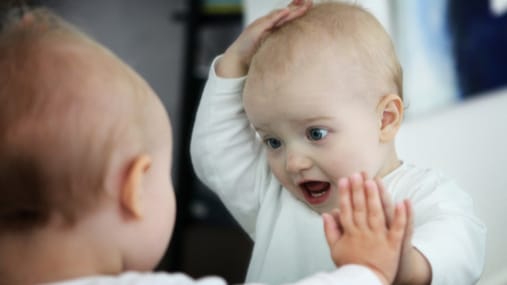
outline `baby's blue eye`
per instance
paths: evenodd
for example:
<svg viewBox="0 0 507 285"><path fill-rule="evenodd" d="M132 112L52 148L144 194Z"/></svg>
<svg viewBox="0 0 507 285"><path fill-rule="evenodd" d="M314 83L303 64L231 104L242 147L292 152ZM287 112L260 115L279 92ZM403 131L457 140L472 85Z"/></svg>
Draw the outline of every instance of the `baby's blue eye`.
<svg viewBox="0 0 507 285"><path fill-rule="evenodd" d="M274 149L276 149L280 147L281 146L281 142L277 139L271 138L269 138L265 140L266 145L271 148Z"/></svg>
<svg viewBox="0 0 507 285"><path fill-rule="evenodd" d="M321 140L327 136L328 132L328 130L321 128L311 128L307 131L307 135L308 139L315 141Z"/></svg>

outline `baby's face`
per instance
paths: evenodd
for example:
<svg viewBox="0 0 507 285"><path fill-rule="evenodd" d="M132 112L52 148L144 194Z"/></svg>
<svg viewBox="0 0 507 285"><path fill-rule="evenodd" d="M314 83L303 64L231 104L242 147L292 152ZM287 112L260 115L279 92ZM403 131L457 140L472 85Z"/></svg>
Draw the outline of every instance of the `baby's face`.
<svg viewBox="0 0 507 285"><path fill-rule="evenodd" d="M295 196L317 212L322 213L337 207L337 180L360 171L366 171L370 177L376 175L384 162L384 158L379 139L379 120L376 110L376 104L368 101L360 93L362 89L360 75L349 69L344 71L338 64L331 65L323 56L323 61L305 66L280 77L270 77L274 80L259 79L253 71L245 87L244 104L248 118L265 144L270 168L281 184Z"/></svg>

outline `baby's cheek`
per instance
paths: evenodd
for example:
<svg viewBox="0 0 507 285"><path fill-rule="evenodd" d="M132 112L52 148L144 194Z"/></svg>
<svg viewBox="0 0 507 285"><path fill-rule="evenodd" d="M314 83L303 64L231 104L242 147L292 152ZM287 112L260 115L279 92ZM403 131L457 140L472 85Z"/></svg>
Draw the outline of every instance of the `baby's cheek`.
<svg viewBox="0 0 507 285"><path fill-rule="evenodd" d="M285 166L280 160L273 156L268 154L268 164L271 170L271 171L279 181L280 183L285 184L288 178L286 177Z"/></svg>
<svg viewBox="0 0 507 285"><path fill-rule="evenodd" d="M335 180L344 177L350 177L352 174L364 171L370 174L373 170L372 164L376 161L376 157L366 150L362 149L355 150L343 151L338 155L330 158L326 166L327 170Z"/></svg>
<svg viewBox="0 0 507 285"><path fill-rule="evenodd" d="M281 184L286 188L290 188L290 179L286 173L286 172L278 168L272 168L272 171L275 176L280 183Z"/></svg>
<svg viewBox="0 0 507 285"><path fill-rule="evenodd" d="M325 171L329 176L331 181L336 183L340 178L347 177L354 173L355 166L352 158L343 155L337 158L333 157L326 162Z"/></svg>
<svg viewBox="0 0 507 285"><path fill-rule="evenodd" d="M298 187L293 184L293 183L286 171L281 167L274 167L270 165L272 173L273 173L280 184L299 199L303 199L303 196L301 192L296 189Z"/></svg>

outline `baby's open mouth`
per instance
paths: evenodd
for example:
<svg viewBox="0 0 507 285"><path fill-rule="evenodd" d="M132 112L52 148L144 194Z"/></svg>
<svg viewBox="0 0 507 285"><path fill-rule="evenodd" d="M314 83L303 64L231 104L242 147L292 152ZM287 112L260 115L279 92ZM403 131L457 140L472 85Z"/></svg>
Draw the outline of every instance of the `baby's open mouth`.
<svg viewBox="0 0 507 285"><path fill-rule="evenodd" d="M328 182L318 181L307 181L299 184L301 188L306 200L311 204L319 204L323 202L328 198L330 191L330 185Z"/></svg>

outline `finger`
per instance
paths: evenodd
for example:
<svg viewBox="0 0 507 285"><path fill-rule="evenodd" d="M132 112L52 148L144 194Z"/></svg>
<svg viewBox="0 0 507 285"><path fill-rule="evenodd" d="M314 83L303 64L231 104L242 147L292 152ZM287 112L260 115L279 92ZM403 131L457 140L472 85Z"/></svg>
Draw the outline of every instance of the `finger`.
<svg viewBox="0 0 507 285"><path fill-rule="evenodd" d="M410 260L411 253L413 249L412 242L412 237L413 225L412 216L413 218L411 204L408 199L403 202L406 213L406 217L407 223L406 222L405 232L403 236L402 248L401 249L400 273L396 278L399 280L401 280L405 278L407 272L406 268L411 266L407 266L407 260Z"/></svg>
<svg viewBox="0 0 507 285"><path fill-rule="evenodd" d="M395 206L395 211L392 224L389 230L388 237L393 246L397 248L401 247L404 236L407 230L407 214L406 203L404 202Z"/></svg>
<svg viewBox="0 0 507 285"><path fill-rule="evenodd" d="M355 228L353 221L352 214L351 195L350 182L348 178L341 178L338 182L339 207L340 213L340 223L343 228L343 232L353 231Z"/></svg>
<svg viewBox="0 0 507 285"><path fill-rule="evenodd" d="M340 223L340 213L339 209L336 208L332 210L331 211L330 213L337 222L338 223Z"/></svg>
<svg viewBox="0 0 507 285"><path fill-rule="evenodd" d="M393 219L394 211L394 205L392 201L391 196L387 190L386 190L381 178L379 177L375 177L375 181L379 190L379 194L381 199L382 204L384 213L387 226L390 227L391 224Z"/></svg>
<svg viewBox="0 0 507 285"><path fill-rule="evenodd" d="M364 185L362 176L358 173L351 175L350 181L351 179L352 197L353 218L355 225L361 228L367 228L367 220L366 216L367 214L366 210L365 193Z"/></svg>
<svg viewBox="0 0 507 285"><path fill-rule="evenodd" d="M409 200L405 200L404 203L406 211L407 217L407 225L405 235L405 245L411 247L412 245L411 239L412 239L414 223L413 218L413 209L411 204Z"/></svg>
<svg viewBox="0 0 507 285"><path fill-rule="evenodd" d="M312 5L312 1L304 1L300 0L298 1L294 1L288 6L290 11L290 13L283 19L282 19L275 24L274 27L279 27L286 23L295 19L303 15L310 9Z"/></svg>
<svg viewBox="0 0 507 285"><path fill-rule="evenodd" d="M313 4L311 0L292 0L287 7L292 8L310 8Z"/></svg>
<svg viewBox="0 0 507 285"><path fill-rule="evenodd" d="M363 177L363 181L369 180L368 179L368 175L365 171L361 171L361 176Z"/></svg>
<svg viewBox="0 0 507 285"><path fill-rule="evenodd" d="M248 29L252 30L253 34L260 35L273 28L279 22L289 15L291 9L287 8L281 8L283 9L279 9L275 10L264 16L259 18L249 25Z"/></svg>
<svg viewBox="0 0 507 285"><path fill-rule="evenodd" d="M377 184L371 180L367 180L365 183L367 203L367 213L368 223L371 229L378 231L386 228L386 222L381 200L380 201L380 196L378 191Z"/></svg>
<svg viewBox="0 0 507 285"><path fill-rule="evenodd" d="M341 235L343 232L343 228L340 216L341 216L340 211L337 209L333 209L330 213L333 217L335 220L337 224L338 229Z"/></svg>
<svg viewBox="0 0 507 285"><path fill-rule="evenodd" d="M338 225L335 219L331 214L327 213L323 213L322 215L324 226L324 230L327 243L330 248L339 240L340 236L340 232L338 228Z"/></svg>
<svg viewBox="0 0 507 285"><path fill-rule="evenodd" d="M301 5L302 4L306 2L303 0L294 0L290 2L288 6L290 7L297 6Z"/></svg>

